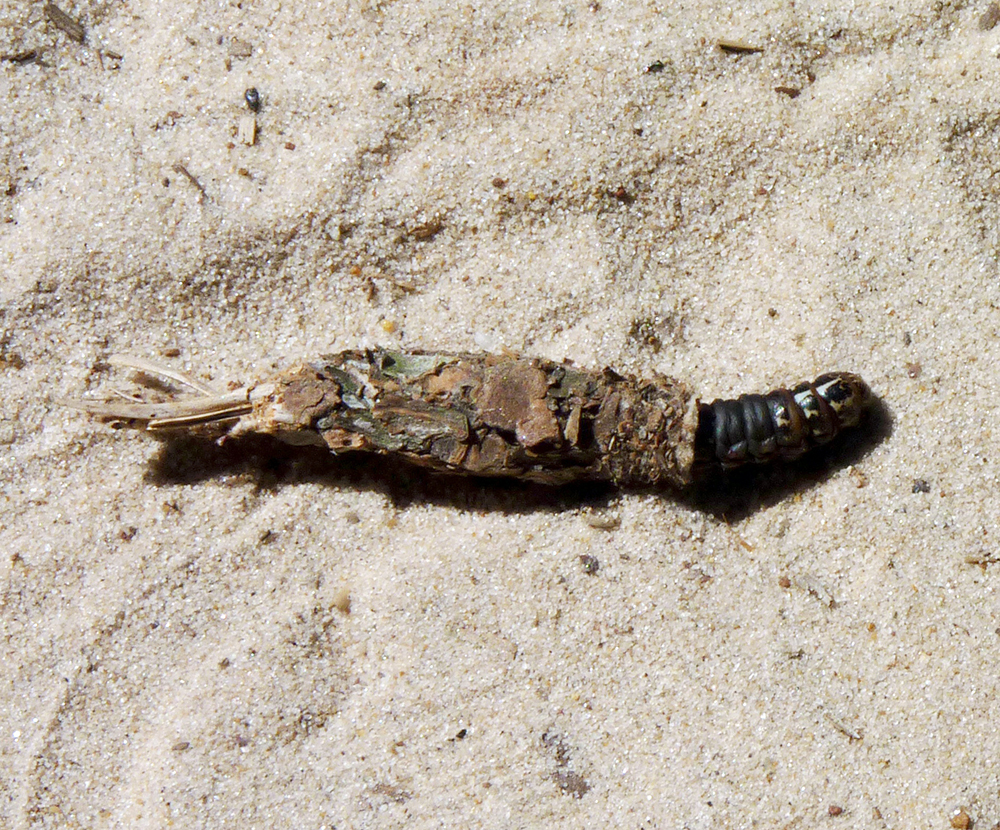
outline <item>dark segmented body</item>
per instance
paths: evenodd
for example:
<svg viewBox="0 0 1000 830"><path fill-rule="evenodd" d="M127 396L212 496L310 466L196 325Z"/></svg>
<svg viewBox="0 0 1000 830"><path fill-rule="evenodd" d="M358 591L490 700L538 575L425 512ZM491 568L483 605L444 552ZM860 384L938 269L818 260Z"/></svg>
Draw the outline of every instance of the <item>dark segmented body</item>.
<svg viewBox="0 0 1000 830"><path fill-rule="evenodd" d="M791 389L777 389L765 395L750 394L729 400L718 400L700 406L696 455L703 461L714 460L728 468L748 463L761 463L779 458L792 460L812 448L830 442L842 429L857 425L872 400L872 394L866 383L856 375L848 373L827 373L810 382L804 382Z"/></svg>

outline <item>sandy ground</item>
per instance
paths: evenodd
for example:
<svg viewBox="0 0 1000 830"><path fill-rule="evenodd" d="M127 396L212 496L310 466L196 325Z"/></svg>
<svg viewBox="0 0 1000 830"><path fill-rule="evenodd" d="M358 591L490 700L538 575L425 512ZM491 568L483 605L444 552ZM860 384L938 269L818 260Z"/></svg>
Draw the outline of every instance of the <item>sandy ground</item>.
<svg viewBox="0 0 1000 830"><path fill-rule="evenodd" d="M945 828L957 807L984 829L1000 821L998 470L1000 319L1000 37L983 2L653 4L601 2L497 2L484 11L448 2L314 3L86 2L63 6L87 31L83 45L46 17L42 3L0 5L0 660L0 827L618 827L641 828L800 827ZM105 360L116 351L148 356L224 386L326 351L372 345L519 352L686 379L707 398L769 389L837 368L861 372L886 403L885 415L847 450L789 471L725 483L713 498L576 489L557 491L433 480L394 465L330 461L269 446L234 450L115 431L53 402L129 385ZM251 85L262 98L255 146L236 135ZM751 54L720 51L723 37L764 49Z"/></svg>

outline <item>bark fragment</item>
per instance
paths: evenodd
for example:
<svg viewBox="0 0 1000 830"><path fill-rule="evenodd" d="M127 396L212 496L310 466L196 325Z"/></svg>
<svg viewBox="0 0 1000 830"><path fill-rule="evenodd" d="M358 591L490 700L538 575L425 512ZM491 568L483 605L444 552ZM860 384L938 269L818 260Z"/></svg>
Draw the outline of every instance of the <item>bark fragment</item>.
<svg viewBox="0 0 1000 830"><path fill-rule="evenodd" d="M301 430L336 452L351 450L398 454L419 465L441 471L492 477L514 477L555 484L582 479L605 480L620 484L670 484L679 487L689 482L696 414L695 401L685 386L664 377L642 381L612 373L583 370L572 365L537 359L488 355L403 353L386 350L332 354L275 378L267 395L250 395L254 409L234 430L264 432L288 440Z"/></svg>

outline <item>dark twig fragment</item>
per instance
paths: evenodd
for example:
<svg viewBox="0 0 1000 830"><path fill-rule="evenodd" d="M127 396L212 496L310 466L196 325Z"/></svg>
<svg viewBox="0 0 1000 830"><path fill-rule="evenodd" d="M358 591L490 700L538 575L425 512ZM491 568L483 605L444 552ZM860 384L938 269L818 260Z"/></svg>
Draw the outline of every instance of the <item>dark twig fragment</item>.
<svg viewBox="0 0 1000 830"><path fill-rule="evenodd" d="M65 12L54 3L50 2L45 4L44 11L46 16L51 23L66 34L70 39L80 44L84 43L86 39L86 31L82 24Z"/></svg>
<svg viewBox="0 0 1000 830"><path fill-rule="evenodd" d="M32 49L16 53L4 54L0 55L0 61L5 61L17 64L22 64L37 61L39 54L36 50Z"/></svg>
<svg viewBox="0 0 1000 830"><path fill-rule="evenodd" d="M172 166L174 171L184 176L199 192L199 202L203 201L207 197L207 193L205 189L198 179L181 163L177 162Z"/></svg>
<svg viewBox="0 0 1000 830"><path fill-rule="evenodd" d="M765 48L740 41L729 39L720 39L717 46L724 52L731 54L751 54L762 53Z"/></svg>

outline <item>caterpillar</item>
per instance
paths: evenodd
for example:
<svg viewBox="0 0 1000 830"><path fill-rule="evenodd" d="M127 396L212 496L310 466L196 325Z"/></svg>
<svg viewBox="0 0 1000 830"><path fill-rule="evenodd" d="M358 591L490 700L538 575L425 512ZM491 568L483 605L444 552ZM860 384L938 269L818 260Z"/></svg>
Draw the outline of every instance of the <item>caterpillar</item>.
<svg viewBox="0 0 1000 830"><path fill-rule="evenodd" d="M394 456L435 471L484 477L510 477L557 485L576 480L598 480L626 486L688 486L705 463L728 468L742 464L794 458L833 439L842 429L859 425L874 396L862 379L850 373L827 374L797 387L703 404L682 382L660 375L645 379L613 372L582 369L571 363L507 355L434 353L373 349L320 356L257 384L222 393L186 375L138 358L113 357L110 362L189 387L194 397L153 402L130 399L109 402L77 400L62 402L97 416L156 432L180 429L214 430L230 437L246 433L266 434L293 445L315 444L334 452L369 452Z"/></svg>
<svg viewBox="0 0 1000 830"><path fill-rule="evenodd" d="M857 426L872 402L873 396L867 384L856 374L838 372L823 374L811 382L804 382L791 389L776 389L764 395L748 394L729 400L716 400L709 404L700 404L696 450L701 457L711 456L725 468L780 459L792 460L811 449L833 440L843 429Z"/></svg>

